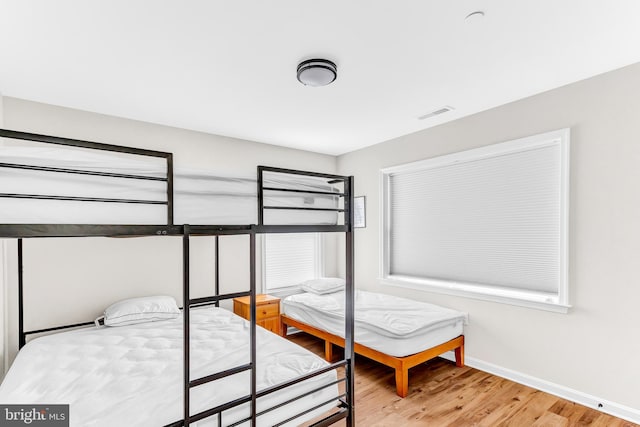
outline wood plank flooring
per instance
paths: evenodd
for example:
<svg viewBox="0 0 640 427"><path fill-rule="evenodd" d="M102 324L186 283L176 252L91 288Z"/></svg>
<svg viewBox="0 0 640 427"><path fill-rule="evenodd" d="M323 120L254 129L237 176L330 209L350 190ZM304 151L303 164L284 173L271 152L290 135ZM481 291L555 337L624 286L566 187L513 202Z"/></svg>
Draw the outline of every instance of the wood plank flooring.
<svg viewBox="0 0 640 427"><path fill-rule="evenodd" d="M396 396L393 370L363 357L356 356L356 426L393 427L418 426L451 427L484 426L547 427L581 426L601 427L640 427L636 424L610 416L586 407L502 378L468 367L458 368L451 362L438 358L410 370L409 396L403 399ZM323 341L304 333L289 335L289 339L321 356L324 350ZM337 426L345 426L344 421Z"/></svg>

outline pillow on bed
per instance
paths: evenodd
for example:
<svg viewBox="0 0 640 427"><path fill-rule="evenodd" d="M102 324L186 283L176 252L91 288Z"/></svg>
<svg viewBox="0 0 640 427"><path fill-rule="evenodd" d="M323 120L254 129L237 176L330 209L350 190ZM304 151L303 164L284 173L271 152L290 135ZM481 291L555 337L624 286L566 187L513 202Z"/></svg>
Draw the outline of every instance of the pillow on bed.
<svg viewBox="0 0 640 427"><path fill-rule="evenodd" d="M319 295L328 294L343 291L345 287L345 280L341 278L320 278L305 281L301 285L301 289L307 292L312 293Z"/></svg>
<svg viewBox="0 0 640 427"><path fill-rule="evenodd" d="M104 324L107 326L121 326L168 319L173 319L179 316L180 312L174 299L169 296L153 296L128 299L117 302L108 307L104 312Z"/></svg>

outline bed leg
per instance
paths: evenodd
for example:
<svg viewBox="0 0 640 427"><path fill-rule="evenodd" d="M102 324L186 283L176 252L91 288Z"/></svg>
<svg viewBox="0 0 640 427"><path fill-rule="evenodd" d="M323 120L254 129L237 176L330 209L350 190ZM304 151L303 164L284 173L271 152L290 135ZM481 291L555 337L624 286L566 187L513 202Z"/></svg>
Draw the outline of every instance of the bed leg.
<svg viewBox="0 0 640 427"><path fill-rule="evenodd" d="M330 363L333 361L333 345L330 341L326 340L325 341L325 360Z"/></svg>
<svg viewBox="0 0 640 427"><path fill-rule="evenodd" d="M399 368L396 368L395 373L395 379L396 383L397 395L403 398L408 395L408 369L403 366Z"/></svg>
<svg viewBox="0 0 640 427"><path fill-rule="evenodd" d="M462 344L462 345L454 350L455 354L456 366L459 367L464 367L464 344Z"/></svg>
<svg viewBox="0 0 640 427"><path fill-rule="evenodd" d="M281 321L279 327L280 325L279 335L286 338L287 336L288 329L288 325Z"/></svg>

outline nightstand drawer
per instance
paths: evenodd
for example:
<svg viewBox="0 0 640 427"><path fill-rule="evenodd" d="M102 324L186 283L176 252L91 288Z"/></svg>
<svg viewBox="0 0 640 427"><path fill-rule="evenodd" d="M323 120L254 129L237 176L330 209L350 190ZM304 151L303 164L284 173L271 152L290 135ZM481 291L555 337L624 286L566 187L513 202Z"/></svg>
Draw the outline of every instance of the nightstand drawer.
<svg viewBox="0 0 640 427"><path fill-rule="evenodd" d="M258 321L279 316L279 302L273 303L256 306L256 320Z"/></svg>
<svg viewBox="0 0 640 427"><path fill-rule="evenodd" d="M280 299L279 298L264 294L256 295L256 324L265 328L277 334L280 334L280 306L279 308ZM239 297L234 299L234 313L250 321L250 297Z"/></svg>

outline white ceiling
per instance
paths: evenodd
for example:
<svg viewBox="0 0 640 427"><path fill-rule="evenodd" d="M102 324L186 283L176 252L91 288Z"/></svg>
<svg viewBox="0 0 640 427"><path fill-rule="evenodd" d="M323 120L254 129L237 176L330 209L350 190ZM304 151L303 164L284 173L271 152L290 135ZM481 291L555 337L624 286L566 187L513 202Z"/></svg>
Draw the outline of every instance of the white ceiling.
<svg viewBox="0 0 640 427"><path fill-rule="evenodd" d="M0 92L4 95L156 123L336 155L410 133L620 67L640 61L640 0L418 0L414 1L328 0L239 0L235 1L81 0L0 0ZM338 80L324 88L303 87L296 79L296 65L302 60L316 57L328 58L338 64ZM448 104L456 109L450 113L422 121L417 117ZM486 12L481 22L465 23L464 17L477 9Z"/></svg>

